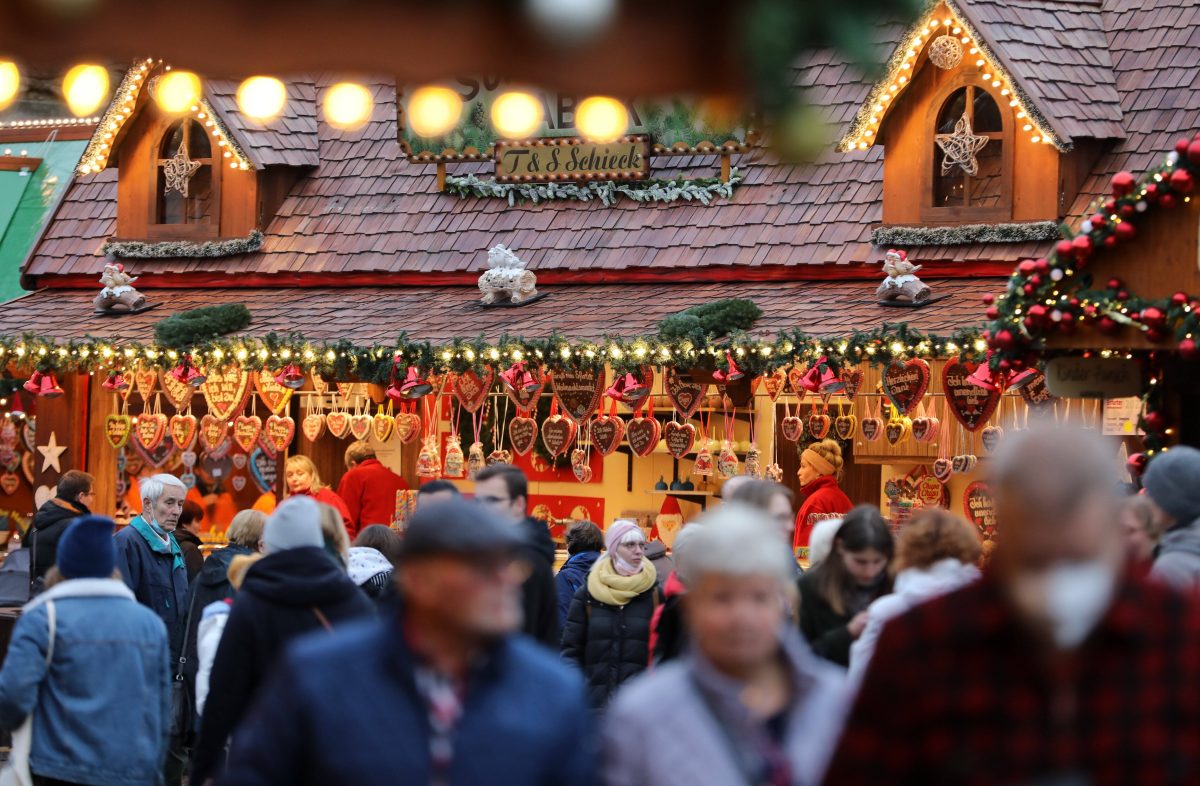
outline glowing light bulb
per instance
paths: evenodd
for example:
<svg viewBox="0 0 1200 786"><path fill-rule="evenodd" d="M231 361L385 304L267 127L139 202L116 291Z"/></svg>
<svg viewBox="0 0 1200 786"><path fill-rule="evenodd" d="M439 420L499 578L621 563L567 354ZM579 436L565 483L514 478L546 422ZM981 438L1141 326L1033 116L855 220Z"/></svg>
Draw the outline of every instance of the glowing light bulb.
<svg viewBox="0 0 1200 786"><path fill-rule="evenodd" d="M253 76L243 81L239 86L236 96L239 108L244 115L259 121L269 121L282 113L287 101L286 87L281 80L269 76Z"/></svg>
<svg viewBox="0 0 1200 786"><path fill-rule="evenodd" d="M0 110L4 109L14 101L20 90L20 74L18 66L12 61L0 61Z"/></svg>
<svg viewBox="0 0 1200 786"><path fill-rule="evenodd" d="M98 109L108 97L109 89L109 77L106 69L101 66L92 64L82 64L69 69L63 80L63 93L71 112L77 116L88 116Z"/></svg>
<svg viewBox="0 0 1200 786"><path fill-rule="evenodd" d="M539 127L543 119L543 108L541 102L534 96L525 92L506 92L497 97L491 108L491 118L493 126L502 135L508 138L524 138L533 134Z"/></svg>
<svg viewBox="0 0 1200 786"><path fill-rule="evenodd" d="M181 114L188 111L201 97L201 82L198 76L192 72L179 70L172 70L161 77L158 81L154 91L154 99L159 108L167 114Z"/></svg>
<svg viewBox="0 0 1200 786"><path fill-rule="evenodd" d="M408 102L406 118L409 129L418 136L427 137L437 137L449 132L459 123L463 108L463 100L457 92L446 87L434 86L425 86L414 91Z"/></svg>
<svg viewBox="0 0 1200 786"><path fill-rule="evenodd" d="M575 125L582 135L592 141L603 142L614 141L625 133L628 127L629 118L628 111L622 103L614 98L602 96L593 96L585 99L577 106L575 113Z"/></svg>
<svg viewBox="0 0 1200 786"><path fill-rule="evenodd" d="M335 127L347 130L353 130L362 126L370 119L374 106L374 99L370 91L361 84L350 82L340 82L327 89L324 100L324 112L326 121Z"/></svg>

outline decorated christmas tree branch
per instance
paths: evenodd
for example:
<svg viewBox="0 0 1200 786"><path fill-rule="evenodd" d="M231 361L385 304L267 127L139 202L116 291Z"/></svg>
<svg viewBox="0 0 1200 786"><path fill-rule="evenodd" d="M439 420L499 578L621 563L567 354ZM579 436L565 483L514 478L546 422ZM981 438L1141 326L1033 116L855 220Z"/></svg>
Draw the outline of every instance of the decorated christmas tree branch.
<svg viewBox="0 0 1200 786"><path fill-rule="evenodd" d="M464 198L476 197L505 199L511 205L558 200L566 200L586 202L597 200L610 207L622 198L640 202L671 203L679 201L694 201L707 205L716 197L730 198L735 188L743 179L735 168L727 182L716 178L692 179L652 179L626 182L548 183L499 183L491 179L481 179L469 174L464 176L447 176L446 181L446 192Z"/></svg>
<svg viewBox="0 0 1200 786"><path fill-rule="evenodd" d="M907 226L879 227L872 231L872 243L877 246L890 247L906 247L957 245L984 243L1011 243L1055 240L1061 236L1061 226L1053 221L1023 223L976 224L936 227L911 227Z"/></svg>
<svg viewBox="0 0 1200 786"><path fill-rule="evenodd" d="M153 243L138 241L108 241L100 248L103 255L115 258L215 258L242 254L256 251L263 246L264 234L258 230L253 230L247 237L223 240L199 242L185 241L168 241Z"/></svg>

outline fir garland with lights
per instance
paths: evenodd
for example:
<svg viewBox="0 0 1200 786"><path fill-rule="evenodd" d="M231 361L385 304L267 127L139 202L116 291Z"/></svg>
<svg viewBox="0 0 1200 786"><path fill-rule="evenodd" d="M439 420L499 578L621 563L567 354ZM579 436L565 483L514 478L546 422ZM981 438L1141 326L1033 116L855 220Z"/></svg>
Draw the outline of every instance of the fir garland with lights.
<svg viewBox="0 0 1200 786"><path fill-rule="evenodd" d="M263 246L264 236L260 230L253 230L247 237L203 242L179 241L148 242L134 241L108 241L101 247L101 253L108 257L141 259L154 258L215 258L248 253L259 250Z"/></svg>
<svg viewBox="0 0 1200 786"><path fill-rule="evenodd" d="M1054 240L1061 236L1061 227L1053 221L1039 221L1022 223L978 224L927 227L911 226L878 227L872 231L872 244L883 247L906 247L960 245L979 243L1007 243L1030 242Z"/></svg>
<svg viewBox="0 0 1200 786"><path fill-rule="evenodd" d="M251 314L244 304L227 304L197 308L173 314L155 325L155 339L162 348L182 349L198 341L205 341L245 329L251 322Z"/></svg>
<svg viewBox="0 0 1200 786"><path fill-rule="evenodd" d="M537 204L544 201L561 200L588 202L595 199L610 207L622 198L641 203L671 203L679 201L693 201L708 205L715 197L730 198L736 186L742 182L742 175L734 168L728 181L717 178L699 178L652 179L624 182L606 181L602 182L592 181L583 184L567 183L499 183L492 179L482 179L470 174L463 176L447 176L445 188L446 192L463 198L479 197L504 199L511 206L528 201Z"/></svg>

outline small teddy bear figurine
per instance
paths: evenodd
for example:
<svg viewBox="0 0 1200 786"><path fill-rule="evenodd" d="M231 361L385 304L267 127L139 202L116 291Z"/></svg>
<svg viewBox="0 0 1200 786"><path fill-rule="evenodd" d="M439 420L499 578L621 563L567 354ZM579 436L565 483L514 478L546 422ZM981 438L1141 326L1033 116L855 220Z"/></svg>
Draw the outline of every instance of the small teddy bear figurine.
<svg viewBox="0 0 1200 786"><path fill-rule="evenodd" d="M931 295L931 290L914 274L923 267L908 261L906 252L902 250L890 249L886 252L883 264L883 271L887 276L877 289L876 294L881 302L892 301L917 304L927 301Z"/></svg>
<svg viewBox="0 0 1200 786"><path fill-rule="evenodd" d="M121 263L110 263L105 265L100 281L104 286L94 300L94 306L99 311L117 313L129 313L142 308L146 302L146 298L132 286L138 277L126 273Z"/></svg>

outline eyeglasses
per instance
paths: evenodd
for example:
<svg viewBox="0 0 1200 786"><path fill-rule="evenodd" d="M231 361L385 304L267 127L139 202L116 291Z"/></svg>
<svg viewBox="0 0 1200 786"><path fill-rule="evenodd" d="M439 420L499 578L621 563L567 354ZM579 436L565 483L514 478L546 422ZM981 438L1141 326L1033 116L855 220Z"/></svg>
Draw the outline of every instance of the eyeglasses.
<svg viewBox="0 0 1200 786"><path fill-rule="evenodd" d="M497 497L484 495L476 497L483 505L494 506L506 504L510 502L512 498L510 497Z"/></svg>

